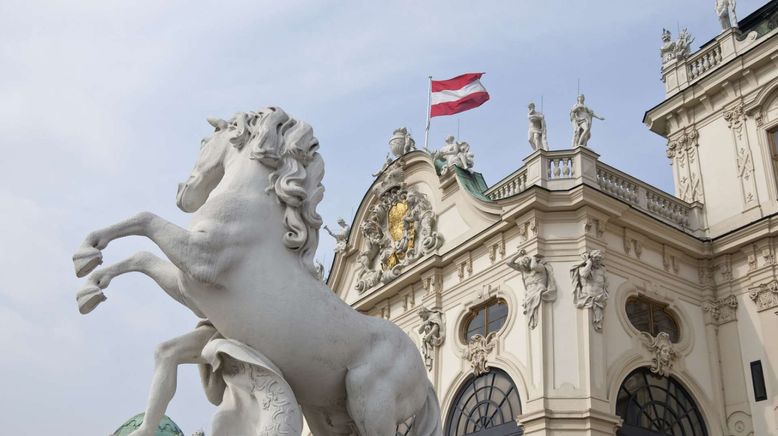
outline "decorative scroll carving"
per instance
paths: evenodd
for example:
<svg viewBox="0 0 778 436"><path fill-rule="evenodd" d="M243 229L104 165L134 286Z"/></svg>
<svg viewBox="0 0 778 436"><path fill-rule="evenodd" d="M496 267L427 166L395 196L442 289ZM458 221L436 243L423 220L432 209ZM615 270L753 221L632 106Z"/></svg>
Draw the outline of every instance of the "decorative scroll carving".
<svg viewBox="0 0 778 436"><path fill-rule="evenodd" d="M419 316L422 320L422 323L418 330L421 337L421 350L424 361L428 371L432 369L434 350L442 345L445 340L445 318L443 312L437 309L429 309L423 307L418 312Z"/></svg>
<svg viewBox="0 0 778 436"><path fill-rule="evenodd" d="M687 202L704 202L703 188L701 183L700 168L697 156L698 141L699 135L698 131L692 127L683 131L680 135L668 141L667 156L674 161L678 175L678 196L683 200Z"/></svg>
<svg viewBox="0 0 778 436"><path fill-rule="evenodd" d="M736 311L738 304L737 298L733 295L732 295L719 299L715 299L704 302L702 306L702 309L705 315L705 320L706 324L711 324L720 325L732 321L736 319Z"/></svg>
<svg viewBox="0 0 778 436"><path fill-rule="evenodd" d="M740 102L733 107L724 111L723 116L732 132L735 146L737 169L737 175L741 182L743 196L744 208L750 207L756 204L757 200L756 185L754 174L754 164L745 127L744 103Z"/></svg>
<svg viewBox="0 0 778 436"><path fill-rule="evenodd" d="M479 334L474 335L468 342L467 348L464 353L463 357L470 362L473 370L473 373L476 377L489 371L489 367L487 362L487 358L495 346L496 332L491 332L485 337Z"/></svg>
<svg viewBox="0 0 778 436"><path fill-rule="evenodd" d="M777 307L778 307L778 281L773 281L762 284L757 287L753 288L749 291L749 296L756 306L758 311L763 311Z"/></svg>
<svg viewBox="0 0 778 436"><path fill-rule="evenodd" d="M595 331L601 331L604 315L604 309L606 305L608 297L608 282L602 254L600 250L591 250L582 254L583 262L575 266L571 270L571 275L574 292L574 302L578 308L589 308L593 313L592 323Z"/></svg>
<svg viewBox="0 0 778 436"><path fill-rule="evenodd" d="M419 258L436 250L442 243L442 238L436 231L436 217L429 201L425 195L413 189L406 189L402 185L392 187L383 193L376 204L372 208L366 220L359 227L366 241L366 245L358 256L359 269L355 289L361 293L380 283L388 283L402 273L403 269Z"/></svg>
<svg viewBox="0 0 778 436"><path fill-rule="evenodd" d="M653 355L650 370L653 373L663 376L669 376L674 362L678 356L670 337L667 332L659 332L656 337L652 337L648 332L641 332L643 343Z"/></svg>
<svg viewBox="0 0 778 436"><path fill-rule="evenodd" d="M525 289L525 295L523 305L523 314L528 315L528 324L530 329L534 329L537 325L538 319L538 312L542 301L554 302L556 298L556 292L557 288L551 265L543 259L543 256L537 254L531 257L527 256L525 251L521 250L516 256L506 264L521 273Z"/></svg>

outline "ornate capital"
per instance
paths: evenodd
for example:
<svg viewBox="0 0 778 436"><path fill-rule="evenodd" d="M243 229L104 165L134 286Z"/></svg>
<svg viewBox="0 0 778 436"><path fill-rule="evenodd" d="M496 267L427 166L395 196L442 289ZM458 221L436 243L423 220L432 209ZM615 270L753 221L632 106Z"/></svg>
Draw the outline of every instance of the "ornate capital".
<svg viewBox="0 0 778 436"><path fill-rule="evenodd" d="M740 102L733 107L729 109L724 111L723 116L728 125L731 129L740 127L745 118L744 111L744 107L742 102Z"/></svg>
<svg viewBox="0 0 778 436"><path fill-rule="evenodd" d="M489 367L487 361L488 356L495 347L496 340L496 332L491 332L485 337L478 334L473 336L469 341L463 357L470 362L473 370L473 373L476 377L489 371Z"/></svg>
<svg viewBox="0 0 778 436"><path fill-rule="evenodd" d="M778 281L774 280L770 282L762 284L757 287L753 288L749 291L749 296L756 306L759 312L778 307Z"/></svg>
<svg viewBox="0 0 778 436"><path fill-rule="evenodd" d="M721 325L736 320L736 311L738 304L737 298L733 295L732 295L719 299L715 299L704 302L702 306L702 309L705 315L705 320L706 324L710 324Z"/></svg>

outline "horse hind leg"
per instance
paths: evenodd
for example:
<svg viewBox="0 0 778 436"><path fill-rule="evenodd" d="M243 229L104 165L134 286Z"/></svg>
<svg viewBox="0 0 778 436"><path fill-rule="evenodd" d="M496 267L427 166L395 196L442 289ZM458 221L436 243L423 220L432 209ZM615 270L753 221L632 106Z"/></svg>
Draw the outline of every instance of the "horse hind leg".
<svg viewBox="0 0 778 436"><path fill-rule="evenodd" d="M395 388L384 380L382 374L372 370L371 365L364 365L349 370L346 376L346 386L348 406L348 411L356 426L360 436L395 436L398 423L396 405Z"/></svg>

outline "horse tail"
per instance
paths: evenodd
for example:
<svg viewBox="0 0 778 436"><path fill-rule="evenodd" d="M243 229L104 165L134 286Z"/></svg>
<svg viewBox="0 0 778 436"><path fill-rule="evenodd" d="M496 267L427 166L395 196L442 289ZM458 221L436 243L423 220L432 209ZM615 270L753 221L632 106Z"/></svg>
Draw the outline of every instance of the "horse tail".
<svg viewBox="0 0 778 436"><path fill-rule="evenodd" d="M442 436L441 419L441 415L438 400L432 385L429 385L426 400L420 411L416 415L414 420L412 433L416 436Z"/></svg>

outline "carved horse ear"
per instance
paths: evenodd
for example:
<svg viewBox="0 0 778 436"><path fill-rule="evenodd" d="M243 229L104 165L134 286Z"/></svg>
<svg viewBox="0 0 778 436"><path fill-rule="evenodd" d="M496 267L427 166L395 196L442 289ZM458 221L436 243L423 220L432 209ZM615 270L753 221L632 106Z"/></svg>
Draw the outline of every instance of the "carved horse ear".
<svg viewBox="0 0 778 436"><path fill-rule="evenodd" d="M217 132L227 127L227 122L217 117L207 117L207 119L208 123L214 127Z"/></svg>

